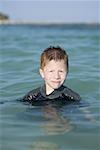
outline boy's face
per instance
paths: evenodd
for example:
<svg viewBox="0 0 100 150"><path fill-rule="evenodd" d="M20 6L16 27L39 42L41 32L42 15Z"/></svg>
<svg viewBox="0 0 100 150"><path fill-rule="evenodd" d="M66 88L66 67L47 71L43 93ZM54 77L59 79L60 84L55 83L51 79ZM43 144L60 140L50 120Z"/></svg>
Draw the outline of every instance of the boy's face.
<svg viewBox="0 0 100 150"><path fill-rule="evenodd" d="M50 61L49 60L43 70L40 69L40 73L43 78L44 78L46 86L46 90L48 94L49 92L50 90L51 92L55 90L53 89L58 89L64 82L66 78L67 72L67 68L65 63L64 60L57 61L53 60Z"/></svg>

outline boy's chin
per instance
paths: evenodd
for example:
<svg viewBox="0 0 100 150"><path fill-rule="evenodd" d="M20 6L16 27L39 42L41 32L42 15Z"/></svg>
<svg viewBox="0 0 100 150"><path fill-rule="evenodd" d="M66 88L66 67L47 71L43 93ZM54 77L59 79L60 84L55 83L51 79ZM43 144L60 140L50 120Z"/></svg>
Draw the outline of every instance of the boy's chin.
<svg viewBox="0 0 100 150"><path fill-rule="evenodd" d="M57 86L53 86L54 91L55 90L58 89L61 85Z"/></svg>

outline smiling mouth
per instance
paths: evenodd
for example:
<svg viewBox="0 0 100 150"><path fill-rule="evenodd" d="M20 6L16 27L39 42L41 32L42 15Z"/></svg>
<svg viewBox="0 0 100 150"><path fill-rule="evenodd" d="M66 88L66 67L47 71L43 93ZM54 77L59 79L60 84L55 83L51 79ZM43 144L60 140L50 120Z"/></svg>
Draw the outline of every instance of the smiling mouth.
<svg viewBox="0 0 100 150"><path fill-rule="evenodd" d="M54 83L60 83L60 81L51 81Z"/></svg>

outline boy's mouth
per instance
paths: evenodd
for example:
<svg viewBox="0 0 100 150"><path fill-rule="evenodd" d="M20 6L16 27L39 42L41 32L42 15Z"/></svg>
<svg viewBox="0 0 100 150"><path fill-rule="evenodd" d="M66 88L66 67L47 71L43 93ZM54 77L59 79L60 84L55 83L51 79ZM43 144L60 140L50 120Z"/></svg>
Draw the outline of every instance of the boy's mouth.
<svg viewBox="0 0 100 150"><path fill-rule="evenodd" d="M60 83L60 81L51 81L54 83Z"/></svg>

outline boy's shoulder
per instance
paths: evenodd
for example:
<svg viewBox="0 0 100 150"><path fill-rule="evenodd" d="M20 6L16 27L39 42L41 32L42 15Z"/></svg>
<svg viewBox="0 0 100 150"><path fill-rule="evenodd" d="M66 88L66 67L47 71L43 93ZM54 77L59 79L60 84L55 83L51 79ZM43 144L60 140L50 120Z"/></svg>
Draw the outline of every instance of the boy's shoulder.
<svg viewBox="0 0 100 150"><path fill-rule="evenodd" d="M65 96L71 98L69 99L80 101L81 99L80 95L79 94L68 87L66 86L64 86L64 88L63 92Z"/></svg>
<svg viewBox="0 0 100 150"><path fill-rule="evenodd" d="M40 92L40 87L37 88L30 91L23 97L23 101L29 101L36 98L37 96Z"/></svg>

